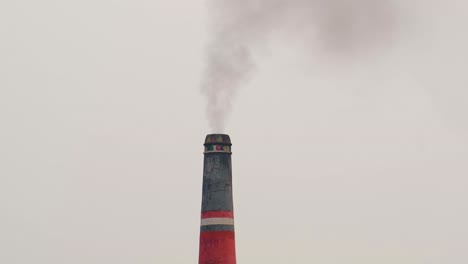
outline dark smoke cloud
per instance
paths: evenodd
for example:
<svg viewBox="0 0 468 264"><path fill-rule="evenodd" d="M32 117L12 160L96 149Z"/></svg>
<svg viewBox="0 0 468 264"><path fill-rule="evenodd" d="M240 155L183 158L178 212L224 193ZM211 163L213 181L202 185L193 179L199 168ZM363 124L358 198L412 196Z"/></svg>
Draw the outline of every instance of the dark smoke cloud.
<svg viewBox="0 0 468 264"><path fill-rule="evenodd" d="M343 55L358 54L374 47L384 42L394 30L395 22L394 1L388 0L209 0L210 11L212 15L211 26L211 38L207 50L206 68L202 80L202 93L207 97L207 111L209 123L213 132L223 132L226 119L231 111L233 98L241 86L250 78L254 65L252 54L252 48L254 44L264 41L273 32L287 38L300 37L302 41L317 51Z"/></svg>

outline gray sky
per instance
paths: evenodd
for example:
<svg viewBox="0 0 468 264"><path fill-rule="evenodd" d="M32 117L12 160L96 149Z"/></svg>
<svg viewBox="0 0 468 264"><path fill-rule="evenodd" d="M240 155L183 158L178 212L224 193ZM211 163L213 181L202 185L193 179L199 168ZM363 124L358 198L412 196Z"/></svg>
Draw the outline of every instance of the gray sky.
<svg viewBox="0 0 468 264"><path fill-rule="evenodd" d="M174 1L37 1L25 0L0 2L0 263L16 264L193 263L197 261L204 135L210 132L205 113L205 100L199 89L204 62L209 14L204 0ZM256 44L253 54L256 64L254 76L236 95L226 129L233 141L234 186L238 263L403 264L463 264L468 262L468 117L468 59L466 26L468 22L468 4L464 1L409 0L399 6L401 29L388 45L360 56L338 57L308 47L299 34L278 31L270 34L265 42Z"/></svg>

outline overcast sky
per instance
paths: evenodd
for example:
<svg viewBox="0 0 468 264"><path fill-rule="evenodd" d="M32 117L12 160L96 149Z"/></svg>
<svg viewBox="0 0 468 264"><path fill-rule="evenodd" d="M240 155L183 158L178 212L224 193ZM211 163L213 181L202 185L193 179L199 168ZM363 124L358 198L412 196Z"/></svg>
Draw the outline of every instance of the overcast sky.
<svg viewBox="0 0 468 264"><path fill-rule="evenodd" d="M200 91L210 15L205 0L127 0L59 1L5 0L0 2L0 264L111 264L197 263L200 216L204 135L210 132L205 110L205 100ZM298 34L271 33L265 41L254 46L255 71L249 82L236 94L226 128L233 141L234 198L238 263L401 264L468 264L468 33L468 4L461 0L397 0L399 30L387 44L359 55L342 57L309 48Z"/></svg>

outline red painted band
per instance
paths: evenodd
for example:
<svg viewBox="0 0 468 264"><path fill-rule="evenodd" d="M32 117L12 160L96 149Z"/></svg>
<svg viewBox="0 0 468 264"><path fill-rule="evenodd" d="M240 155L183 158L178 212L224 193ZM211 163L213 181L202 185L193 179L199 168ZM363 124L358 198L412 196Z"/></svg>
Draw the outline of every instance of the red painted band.
<svg viewBox="0 0 468 264"><path fill-rule="evenodd" d="M206 211L208 212L203 212L201 213L201 217L202 219L209 218L234 218L233 213L234 212L228 211Z"/></svg>
<svg viewBox="0 0 468 264"><path fill-rule="evenodd" d="M200 234L200 245L199 264L236 264L235 243L235 236L234 232L228 231L221 232L209 232Z"/></svg>

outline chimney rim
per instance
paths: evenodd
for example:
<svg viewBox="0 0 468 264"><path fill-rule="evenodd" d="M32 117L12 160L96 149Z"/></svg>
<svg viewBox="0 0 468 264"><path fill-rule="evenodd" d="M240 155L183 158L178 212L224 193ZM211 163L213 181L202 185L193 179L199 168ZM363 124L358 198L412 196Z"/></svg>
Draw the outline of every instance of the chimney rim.
<svg viewBox="0 0 468 264"><path fill-rule="evenodd" d="M227 134L208 134L205 139L205 141L204 146L211 145L219 145L232 146L231 140L229 135Z"/></svg>

